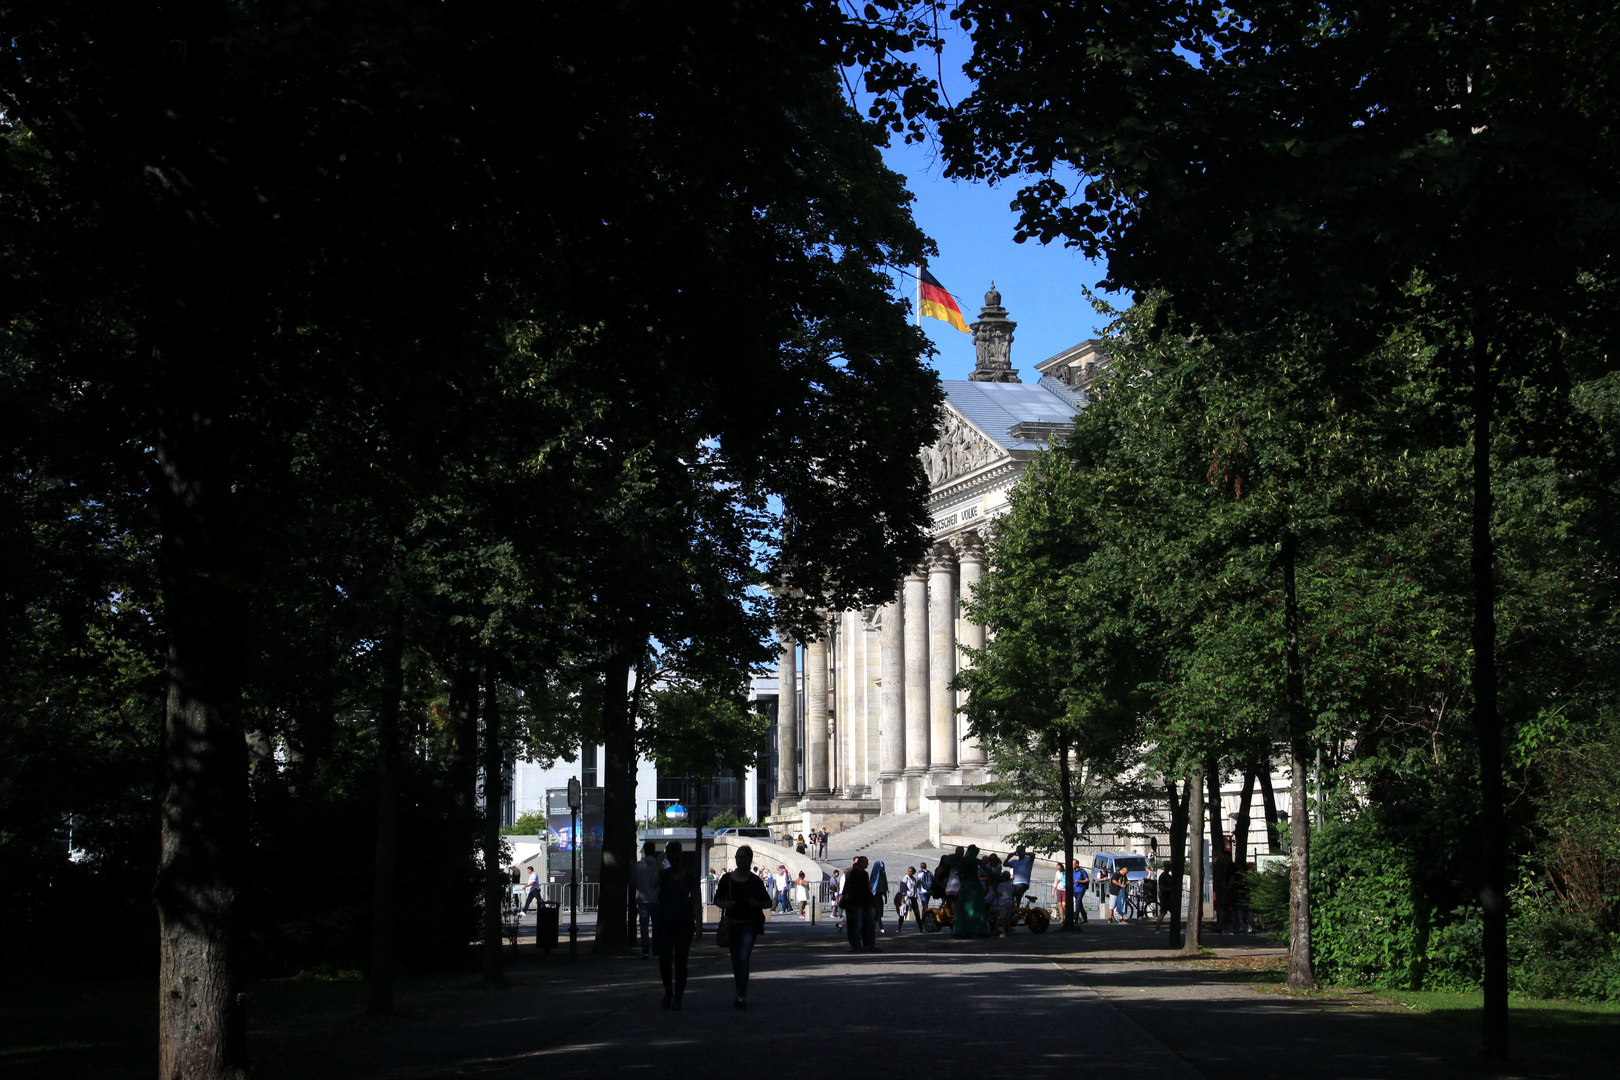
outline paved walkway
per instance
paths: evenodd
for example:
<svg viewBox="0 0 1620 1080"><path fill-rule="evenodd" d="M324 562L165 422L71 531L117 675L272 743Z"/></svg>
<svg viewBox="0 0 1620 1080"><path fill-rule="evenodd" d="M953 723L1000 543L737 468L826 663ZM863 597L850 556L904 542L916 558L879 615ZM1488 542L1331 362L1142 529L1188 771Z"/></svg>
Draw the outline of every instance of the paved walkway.
<svg viewBox="0 0 1620 1080"><path fill-rule="evenodd" d="M1231 969L1234 956L1265 963L1267 951L1243 939L1212 939L1227 961L1188 960L1167 952L1151 928L1091 925L1086 931L959 941L944 935L886 934L879 955L852 955L831 926L777 917L757 950L747 1012L734 1010L729 962L707 934L694 951L684 1011L663 1011L655 961L604 958L527 955L509 967L510 987L489 989L462 978L401 987L401 1016L380 1021L330 1016L276 1025L255 1034L255 1080L484 1077L611 1078L642 1075L667 1080L713 1077L718 1069L800 1067L909 1072L944 1078L1083 1076L1105 1067L1154 1080L1236 1080L1362 1078L1584 1077L1610 1075L1603 1070L1539 1062L1531 1072L1484 1070L1456 1045L1428 1045L1434 1026L1393 1007L1345 999L1295 998L1258 990Z"/></svg>

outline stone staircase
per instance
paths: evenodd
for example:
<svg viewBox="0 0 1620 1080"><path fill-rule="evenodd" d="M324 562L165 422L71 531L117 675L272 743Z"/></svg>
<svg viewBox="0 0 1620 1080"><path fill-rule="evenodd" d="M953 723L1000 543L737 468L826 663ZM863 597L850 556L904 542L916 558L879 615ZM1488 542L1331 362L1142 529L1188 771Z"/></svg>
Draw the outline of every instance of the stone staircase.
<svg viewBox="0 0 1620 1080"><path fill-rule="evenodd" d="M879 852L883 853L930 850L928 814L919 812L883 815L829 836L828 851L829 861L838 864L846 862L857 854Z"/></svg>

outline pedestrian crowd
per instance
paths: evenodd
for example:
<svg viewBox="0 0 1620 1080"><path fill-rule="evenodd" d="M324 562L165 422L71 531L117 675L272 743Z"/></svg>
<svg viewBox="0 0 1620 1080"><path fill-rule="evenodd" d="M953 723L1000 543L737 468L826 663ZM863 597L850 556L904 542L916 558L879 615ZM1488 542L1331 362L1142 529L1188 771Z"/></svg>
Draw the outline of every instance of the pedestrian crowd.
<svg viewBox="0 0 1620 1080"><path fill-rule="evenodd" d="M680 1010L687 981L690 948L702 931L701 902L706 893L721 910L716 943L731 953L736 1009L746 1009L751 955L771 913L809 920L819 884L779 863L772 869L754 862L750 846L737 848L735 868L702 881L683 863L680 841L668 842L661 857L649 840L634 875L642 956L658 956L664 1008ZM846 869L833 869L825 883L827 898L853 953L877 953L891 908L897 936L909 918L920 931L949 926L954 938L1007 936L1022 918L1019 907L1031 887L1035 858L1021 845L1004 860L975 846L959 847L943 856L932 871L924 860L891 878L885 863L858 854ZM1057 919L1071 903L1078 923L1089 922L1084 900L1092 892L1099 915L1111 923L1154 917L1157 930L1181 897L1180 879L1152 854L1145 859L1147 871L1108 868L1101 855L1091 870L1074 859L1067 871L1057 869L1052 882ZM1247 898L1246 879L1252 863L1236 869L1230 849L1217 850L1211 866L1216 932L1247 933L1256 929ZM799 853L825 852L828 832L822 828L797 837ZM1025 908L1031 922L1047 913ZM531 875L530 890L537 892L537 877Z"/></svg>

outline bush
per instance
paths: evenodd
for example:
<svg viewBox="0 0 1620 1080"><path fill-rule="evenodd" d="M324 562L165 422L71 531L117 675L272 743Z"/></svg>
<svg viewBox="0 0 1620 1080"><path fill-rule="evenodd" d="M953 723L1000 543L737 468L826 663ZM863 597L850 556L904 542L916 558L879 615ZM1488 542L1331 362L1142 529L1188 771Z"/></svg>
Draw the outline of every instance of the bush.
<svg viewBox="0 0 1620 1080"><path fill-rule="evenodd" d="M535 812L529 812L518 816L513 823L500 829L501 835L518 836L545 836L547 832L547 824L545 816L541 813Z"/></svg>
<svg viewBox="0 0 1620 1080"><path fill-rule="evenodd" d="M1291 889L1289 870L1285 864L1273 864L1264 873L1247 873L1251 913L1258 919L1262 929L1277 934L1282 944L1287 945L1290 931L1289 920L1289 904Z"/></svg>
<svg viewBox="0 0 1620 1080"><path fill-rule="evenodd" d="M1620 1000L1620 939L1598 927L1591 919L1561 910L1556 896L1546 887L1534 886L1514 892L1510 909L1509 935L1510 987L1513 992L1532 997L1570 999L1601 1002Z"/></svg>

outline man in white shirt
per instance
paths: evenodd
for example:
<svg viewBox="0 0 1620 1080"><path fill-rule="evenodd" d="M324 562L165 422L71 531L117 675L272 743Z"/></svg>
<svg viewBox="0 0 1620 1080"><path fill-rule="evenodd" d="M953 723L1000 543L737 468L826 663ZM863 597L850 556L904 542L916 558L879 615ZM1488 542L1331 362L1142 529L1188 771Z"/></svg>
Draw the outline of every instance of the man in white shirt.
<svg viewBox="0 0 1620 1080"><path fill-rule="evenodd" d="M527 883L528 890L522 911L525 915L529 911L531 903L539 901L543 903L540 897L540 883L536 869L532 865L525 868L530 872Z"/></svg>
<svg viewBox="0 0 1620 1080"><path fill-rule="evenodd" d="M777 902L782 912L792 912L790 889L790 879L789 874L785 866L779 865L776 870L775 879L777 894Z"/></svg>
<svg viewBox="0 0 1620 1080"><path fill-rule="evenodd" d="M650 957L651 927L653 912L657 899L657 881L660 867L656 844L650 840L644 843L643 856L635 865L634 874L639 930L644 959Z"/></svg>

